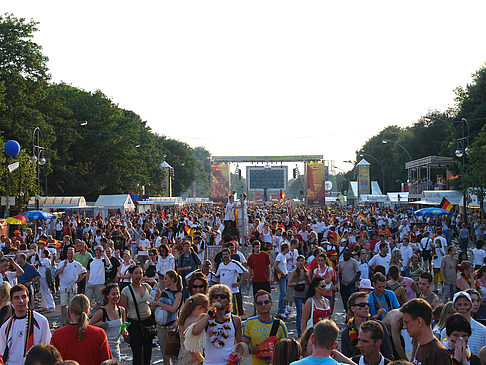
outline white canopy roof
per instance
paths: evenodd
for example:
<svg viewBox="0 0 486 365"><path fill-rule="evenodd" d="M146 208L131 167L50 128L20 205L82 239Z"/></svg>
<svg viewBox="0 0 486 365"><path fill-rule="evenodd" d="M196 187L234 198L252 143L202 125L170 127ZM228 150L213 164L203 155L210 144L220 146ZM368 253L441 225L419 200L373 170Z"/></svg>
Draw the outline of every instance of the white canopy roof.
<svg viewBox="0 0 486 365"><path fill-rule="evenodd" d="M129 194L122 194L118 195L100 195L94 205L100 207L107 209L135 209L135 205L132 200Z"/></svg>
<svg viewBox="0 0 486 365"><path fill-rule="evenodd" d="M82 196L62 197L58 197L52 196L54 197L40 197L39 206L44 209L48 208L55 209L65 208L82 207L86 207L86 199ZM32 197L29 201L28 208L32 208L35 207L35 197Z"/></svg>

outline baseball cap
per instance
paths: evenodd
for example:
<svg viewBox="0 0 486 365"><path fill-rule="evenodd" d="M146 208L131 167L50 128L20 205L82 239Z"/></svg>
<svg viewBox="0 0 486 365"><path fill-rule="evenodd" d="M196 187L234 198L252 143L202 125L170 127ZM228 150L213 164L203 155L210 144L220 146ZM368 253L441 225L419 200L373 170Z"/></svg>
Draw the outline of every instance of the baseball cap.
<svg viewBox="0 0 486 365"><path fill-rule="evenodd" d="M470 296L467 292L463 291L459 291L461 292L457 292L453 297L453 302L454 304L456 300L461 297L464 297L469 300L470 303L472 303L472 300Z"/></svg>

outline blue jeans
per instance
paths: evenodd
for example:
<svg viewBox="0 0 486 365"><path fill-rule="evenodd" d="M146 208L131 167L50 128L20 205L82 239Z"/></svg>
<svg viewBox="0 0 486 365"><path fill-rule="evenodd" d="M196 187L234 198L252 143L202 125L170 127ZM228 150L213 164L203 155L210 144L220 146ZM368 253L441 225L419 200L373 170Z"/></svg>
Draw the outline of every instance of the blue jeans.
<svg viewBox="0 0 486 365"><path fill-rule="evenodd" d="M277 315L285 314L286 305L285 304L285 300L287 288L288 275L278 280L279 292L279 297L278 310Z"/></svg>
<svg viewBox="0 0 486 365"><path fill-rule="evenodd" d="M296 321L297 333L300 338L301 335L301 327L302 311L305 298L299 297L295 297L294 295L294 301L296 308Z"/></svg>

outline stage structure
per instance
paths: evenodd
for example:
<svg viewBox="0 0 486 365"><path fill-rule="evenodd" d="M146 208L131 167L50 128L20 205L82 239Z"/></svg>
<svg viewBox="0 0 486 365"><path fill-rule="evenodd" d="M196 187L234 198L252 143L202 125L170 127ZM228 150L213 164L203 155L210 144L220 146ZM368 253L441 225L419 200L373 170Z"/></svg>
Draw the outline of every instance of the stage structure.
<svg viewBox="0 0 486 365"><path fill-rule="evenodd" d="M213 201L221 201L224 195L229 195L229 164L234 163L238 164L243 163L255 164L257 166L247 166L246 171L247 185L248 191L259 193L267 193L286 192L288 179L288 166L282 166L283 163L304 163L304 185L303 189L306 204L325 204L325 183L328 178L328 166L326 166L322 155L296 155L294 156L213 156L211 160L211 189ZM224 166L224 173L221 172Z"/></svg>

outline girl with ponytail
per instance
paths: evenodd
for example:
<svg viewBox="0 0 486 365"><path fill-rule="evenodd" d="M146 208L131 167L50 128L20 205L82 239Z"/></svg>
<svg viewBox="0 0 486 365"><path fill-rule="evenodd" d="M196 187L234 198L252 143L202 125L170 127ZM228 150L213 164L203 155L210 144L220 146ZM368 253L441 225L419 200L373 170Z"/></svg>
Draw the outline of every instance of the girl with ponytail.
<svg viewBox="0 0 486 365"><path fill-rule="evenodd" d="M89 325L89 321L88 316L91 310L89 299L83 294L78 294L72 298L69 308L69 313L71 321L69 325L57 329L53 334L51 340L51 344L57 348L64 360L74 360L83 365L97 365L106 360L112 359L112 355L109 346L106 335L103 329Z"/></svg>

